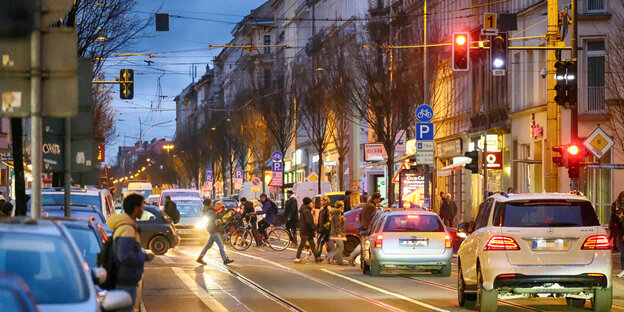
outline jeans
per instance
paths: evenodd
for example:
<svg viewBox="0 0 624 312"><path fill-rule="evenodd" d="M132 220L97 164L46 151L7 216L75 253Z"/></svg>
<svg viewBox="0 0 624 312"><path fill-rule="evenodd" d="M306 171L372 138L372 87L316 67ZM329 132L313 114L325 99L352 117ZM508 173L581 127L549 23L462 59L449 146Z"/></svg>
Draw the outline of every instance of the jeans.
<svg viewBox="0 0 624 312"><path fill-rule="evenodd" d="M258 223L259 233L263 235L265 240L268 239L268 235L266 231L267 228L270 227L270 223L263 219L259 222Z"/></svg>
<svg viewBox="0 0 624 312"><path fill-rule="evenodd" d="M199 256L199 258L203 258L207 251L212 247L213 243L216 243L219 249L220 254L223 261L227 260L228 259L225 253L224 246L222 242L220 234L217 232L218 233L211 234L210 233L209 238L206 244L202 250Z"/></svg>
<svg viewBox="0 0 624 312"><path fill-rule="evenodd" d="M330 252L335 249L334 248L333 241L330 241L329 236L329 234L319 234L319 236L317 240L318 248L318 253L319 255L322 254L323 249L323 245L327 244L327 251Z"/></svg>
<svg viewBox="0 0 624 312"><path fill-rule="evenodd" d="M343 259L344 245L344 240L338 239L334 240L332 240L335 244L336 248L327 254L327 259L331 259L335 257L335 260L339 263L337 264L342 264Z"/></svg>
<svg viewBox="0 0 624 312"><path fill-rule="evenodd" d="M621 232L616 235L616 236L618 247L620 254L620 262L623 272L624 270L624 238L623 236L624 234Z"/></svg>
<svg viewBox="0 0 624 312"><path fill-rule="evenodd" d="M301 254L306 244L306 241L310 246L311 252L313 253L315 258L318 258L321 254L317 251L316 246L312 237L301 237L301 238L297 251L296 258L299 259L301 258Z"/></svg>
<svg viewBox="0 0 624 312"><path fill-rule="evenodd" d="M137 287L135 284L134 286L128 285L116 285L115 288L117 290L121 290L125 291L129 294L132 299L132 306L126 309L121 309L116 311L123 312L133 312L134 310L134 306L136 302L137 291Z"/></svg>

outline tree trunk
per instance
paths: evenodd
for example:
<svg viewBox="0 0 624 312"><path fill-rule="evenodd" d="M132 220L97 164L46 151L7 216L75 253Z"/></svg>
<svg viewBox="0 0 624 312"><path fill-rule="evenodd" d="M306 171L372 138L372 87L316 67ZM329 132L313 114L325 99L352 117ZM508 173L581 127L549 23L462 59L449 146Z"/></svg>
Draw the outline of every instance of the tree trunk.
<svg viewBox="0 0 624 312"><path fill-rule="evenodd" d="M338 161L338 170L339 186L339 190L342 191L344 190L344 156L340 155L339 154Z"/></svg>
<svg viewBox="0 0 624 312"><path fill-rule="evenodd" d="M388 157L387 162L387 177L386 181L387 191L387 195L386 197L388 201L388 206L391 207L394 203L394 182L393 184L392 179L394 176L394 150L390 151L391 150L387 150Z"/></svg>
<svg viewBox="0 0 624 312"><path fill-rule="evenodd" d="M323 160L322 153L319 153L318 168L319 173L318 180L318 194L322 194L321 191L321 184L323 176L322 170L323 166Z"/></svg>
<svg viewBox="0 0 624 312"><path fill-rule="evenodd" d="M25 183L23 161L23 139L22 118L12 118L11 121L12 145L15 175L15 215L25 216L27 212L27 203L28 199L25 193ZM33 177L34 179L38 177Z"/></svg>

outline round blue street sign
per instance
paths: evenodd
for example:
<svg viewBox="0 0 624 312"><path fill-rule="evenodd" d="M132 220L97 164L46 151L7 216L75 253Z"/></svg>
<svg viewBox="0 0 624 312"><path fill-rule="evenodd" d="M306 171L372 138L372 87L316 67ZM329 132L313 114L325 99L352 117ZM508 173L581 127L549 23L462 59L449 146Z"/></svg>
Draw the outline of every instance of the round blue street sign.
<svg viewBox="0 0 624 312"><path fill-rule="evenodd" d="M417 107L416 114L417 119L421 122L428 122L432 120L433 118L433 113L434 115L433 109L430 105L424 104L423 104Z"/></svg>
<svg viewBox="0 0 624 312"><path fill-rule="evenodd" d="M281 152L277 151L273 153L272 158L273 162L281 162L283 158L283 156Z"/></svg>

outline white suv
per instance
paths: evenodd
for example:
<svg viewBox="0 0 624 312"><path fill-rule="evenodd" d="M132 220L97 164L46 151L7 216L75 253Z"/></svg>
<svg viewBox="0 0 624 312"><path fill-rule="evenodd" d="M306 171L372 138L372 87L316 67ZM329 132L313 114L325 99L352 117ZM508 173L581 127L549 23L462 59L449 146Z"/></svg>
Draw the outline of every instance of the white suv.
<svg viewBox="0 0 624 312"><path fill-rule="evenodd" d="M461 223L458 230L469 235L458 250L458 299L461 306L477 303L481 311L496 311L498 299L508 299L549 295L566 298L568 306L580 307L590 298L593 311L610 311L612 302L611 272L612 268L611 247L606 232L599 222L592 204L582 196L552 193L532 194L506 194L490 196L480 207L474 223Z"/></svg>

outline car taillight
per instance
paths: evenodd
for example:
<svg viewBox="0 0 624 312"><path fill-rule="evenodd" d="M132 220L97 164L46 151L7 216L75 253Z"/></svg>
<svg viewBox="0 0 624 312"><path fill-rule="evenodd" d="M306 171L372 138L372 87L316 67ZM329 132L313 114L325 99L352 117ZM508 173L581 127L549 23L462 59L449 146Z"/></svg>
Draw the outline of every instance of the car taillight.
<svg viewBox="0 0 624 312"><path fill-rule="evenodd" d="M445 236L445 248L450 248L452 247L452 243L451 238L448 234L446 235Z"/></svg>
<svg viewBox="0 0 624 312"><path fill-rule="evenodd" d="M512 237L504 236L492 236L487 243L485 247L485 250L520 250L520 248L516 241Z"/></svg>
<svg viewBox="0 0 624 312"><path fill-rule="evenodd" d="M376 236L375 247L378 248L382 248L383 241L383 237L382 235L378 235Z"/></svg>
<svg viewBox="0 0 624 312"><path fill-rule="evenodd" d="M605 235L595 235L587 238L583 244L581 249L586 250L607 250L611 249L611 245L607 236Z"/></svg>

